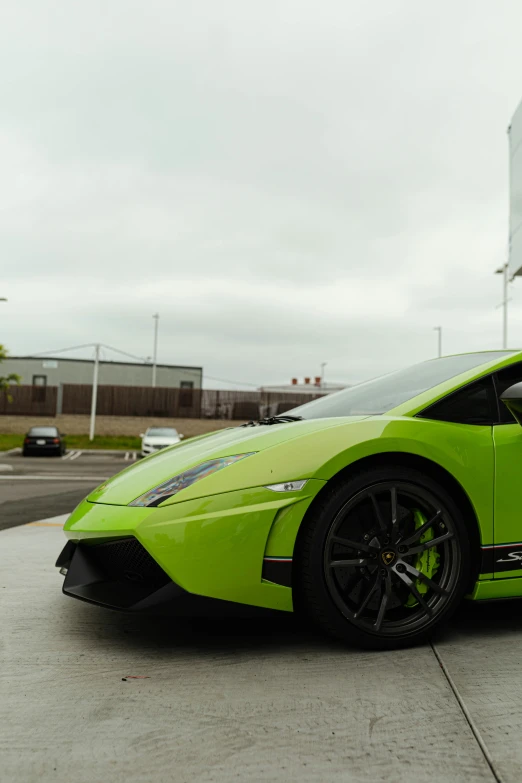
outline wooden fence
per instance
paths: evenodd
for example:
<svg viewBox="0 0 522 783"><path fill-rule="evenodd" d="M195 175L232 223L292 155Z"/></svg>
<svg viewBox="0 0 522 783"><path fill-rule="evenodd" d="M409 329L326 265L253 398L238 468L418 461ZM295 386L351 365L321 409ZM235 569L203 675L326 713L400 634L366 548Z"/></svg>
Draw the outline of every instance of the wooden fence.
<svg viewBox="0 0 522 783"><path fill-rule="evenodd" d="M9 391L10 402L7 395L3 394L0 397L0 413L7 415L46 416L55 416L57 407L58 387L24 386L12 386Z"/></svg>
<svg viewBox="0 0 522 783"><path fill-rule="evenodd" d="M97 394L97 415L114 416L130 416L166 418L202 418L244 420L282 413L322 395L314 390L307 394L300 393L248 392L239 391L117 386L99 386ZM58 413L78 415L90 415L92 390L91 385L65 384L61 387L13 386L10 391L11 403L3 394L0 404L0 415L54 416Z"/></svg>

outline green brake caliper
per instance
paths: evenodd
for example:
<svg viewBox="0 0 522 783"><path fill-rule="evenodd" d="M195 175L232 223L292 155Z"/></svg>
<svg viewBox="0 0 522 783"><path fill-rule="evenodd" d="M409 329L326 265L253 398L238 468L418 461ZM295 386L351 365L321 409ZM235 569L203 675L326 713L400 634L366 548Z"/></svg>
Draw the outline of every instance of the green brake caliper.
<svg viewBox="0 0 522 783"><path fill-rule="evenodd" d="M429 578L432 579L437 572L439 567L440 556L437 552L435 547L431 547L418 554L416 560L413 565L419 571ZM424 514L419 510L414 510L413 514L416 529L420 528L427 520ZM428 590L428 586L422 579L417 579L415 585L418 592L423 596ZM435 536L431 527L420 537L420 543L424 543L432 539ZM405 604L408 608L419 604L413 594L410 594L408 599Z"/></svg>

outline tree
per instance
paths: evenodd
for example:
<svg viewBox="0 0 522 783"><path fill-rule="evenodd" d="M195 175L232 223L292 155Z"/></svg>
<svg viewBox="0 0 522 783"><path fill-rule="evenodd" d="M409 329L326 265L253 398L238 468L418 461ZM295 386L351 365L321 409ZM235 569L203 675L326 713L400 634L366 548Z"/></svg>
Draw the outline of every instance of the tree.
<svg viewBox="0 0 522 783"><path fill-rule="evenodd" d="M11 402L12 398L9 393L9 389L11 385L15 384L19 385L21 382L21 378L18 374L12 373L6 376L0 376L0 394L5 394L8 401ZM6 359L8 355L6 348L0 343L0 363Z"/></svg>

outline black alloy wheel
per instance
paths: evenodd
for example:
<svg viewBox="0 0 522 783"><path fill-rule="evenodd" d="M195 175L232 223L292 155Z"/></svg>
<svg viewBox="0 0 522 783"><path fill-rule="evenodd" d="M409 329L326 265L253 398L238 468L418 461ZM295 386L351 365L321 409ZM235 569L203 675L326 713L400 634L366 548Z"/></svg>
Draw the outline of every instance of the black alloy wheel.
<svg viewBox="0 0 522 783"><path fill-rule="evenodd" d="M296 603L331 633L368 647L398 647L424 640L431 631L456 608L466 589L469 571L469 543L463 519L452 498L429 477L408 469L384 468L359 475L332 490L313 510L303 524L296 547L296 564L297 568Z"/></svg>

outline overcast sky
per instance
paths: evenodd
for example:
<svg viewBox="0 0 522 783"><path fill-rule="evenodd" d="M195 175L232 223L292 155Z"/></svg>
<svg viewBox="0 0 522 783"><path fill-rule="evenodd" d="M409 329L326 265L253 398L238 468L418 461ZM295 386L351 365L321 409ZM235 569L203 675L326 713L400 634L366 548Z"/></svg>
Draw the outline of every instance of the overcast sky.
<svg viewBox="0 0 522 783"><path fill-rule="evenodd" d="M501 342L501 278L492 273L506 258L508 231L507 126L522 95L522 6L518 0L369 0L363 3L350 0L89 0L16 0L0 9L0 294L10 300L0 305L0 339L15 356L99 341L140 356L152 354L153 312L160 312L159 362L204 366L207 387L223 386L215 378L263 385L319 373L324 361L328 380L352 382L434 356L438 342L433 327L442 324L444 353L497 348ZM511 290L510 345L522 347L522 278Z"/></svg>

